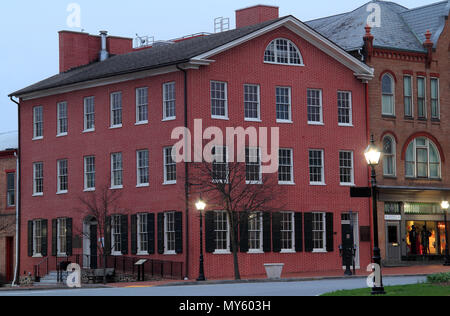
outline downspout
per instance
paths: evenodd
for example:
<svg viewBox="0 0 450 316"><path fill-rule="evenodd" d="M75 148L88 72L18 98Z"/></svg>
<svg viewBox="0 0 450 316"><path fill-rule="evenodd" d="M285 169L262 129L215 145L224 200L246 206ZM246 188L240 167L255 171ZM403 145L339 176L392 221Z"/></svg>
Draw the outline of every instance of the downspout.
<svg viewBox="0 0 450 316"><path fill-rule="evenodd" d="M186 250L185 259L186 264L185 269L185 280L189 280L189 269L190 249L189 236L190 238L189 231L189 168L188 161L186 158L184 163L185 167L185 226ZM184 73L184 125L185 129L188 129L188 91L187 78L188 78L186 70L177 65L176 68ZM187 149L187 140L186 135L184 135L185 139L185 151L186 149L185 157L189 151Z"/></svg>
<svg viewBox="0 0 450 316"><path fill-rule="evenodd" d="M19 280L19 274L20 252L20 205L21 201L20 194L21 190L20 189L20 176L21 172L20 167L21 167L20 162L20 156L21 158L20 149L21 151L20 138L21 123L20 116L20 103L14 100L11 95L10 100L18 105L18 148L15 153L16 161L16 240L15 263L14 278L12 284L13 287L15 287Z"/></svg>

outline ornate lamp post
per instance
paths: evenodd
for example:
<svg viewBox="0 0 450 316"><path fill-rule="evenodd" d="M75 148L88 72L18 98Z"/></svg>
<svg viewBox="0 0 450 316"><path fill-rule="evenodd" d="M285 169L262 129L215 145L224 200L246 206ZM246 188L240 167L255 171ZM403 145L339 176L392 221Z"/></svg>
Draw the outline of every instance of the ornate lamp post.
<svg viewBox="0 0 450 316"><path fill-rule="evenodd" d="M206 208L206 203L202 200L201 196L199 200L196 204L196 207L200 214L200 261L199 276L197 280L198 281L206 281L206 279L204 273L204 265L203 244L203 213Z"/></svg>
<svg viewBox="0 0 450 316"><path fill-rule="evenodd" d="M443 201L441 204L441 208L442 208L444 213L445 235L446 240L445 255L445 261L444 266L450 266L450 262L449 245L448 231L447 214L450 205L448 201Z"/></svg>
<svg viewBox="0 0 450 316"><path fill-rule="evenodd" d="M371 179L372 194L373 210L373 221L374 241L373 258L373 262L379 266L380 270L380 274L379 287L376 283L372 289L372 295L381 295L386 294L383 285L381 269L381 253L379 248L378 227L377 194L376 172L375 169L378 165L381 157L381 153L375 145L374 137L372 134L371 139L371 143L366 150L364 154L368 164L372 168Z"/></svg>

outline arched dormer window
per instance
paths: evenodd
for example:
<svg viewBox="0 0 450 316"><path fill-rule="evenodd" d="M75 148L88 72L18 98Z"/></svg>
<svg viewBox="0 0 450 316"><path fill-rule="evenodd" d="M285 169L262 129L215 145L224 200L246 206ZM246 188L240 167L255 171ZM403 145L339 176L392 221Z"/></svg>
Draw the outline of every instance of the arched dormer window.
<svg viewBox="0 0 450 316"><path fill-rule="evenodd" d="M395 89L395 81L391 74L387 73L383 75L381 85L382 83L382 114L384 115L391 116L395 116L395 97L394 93Z"/></svg>
<svg viewBox="0 0 450 316"><path fill-rule="evenodd" d="M440 154L435 144L427 138L423 137L419 137L412 141L407 148L405 160L406 163L405 168L405 175L409 178L424 178L441 179L441 163Z"/></svg>
<svg viewBox="0 0 450 316"><path fill-rule="evenodd" d="M264 57L264 62L269 63L281 64L290 65L303 65L303 59L301 54L299 50L296 45L289 40L280 38L271 42L266 49Z"/></svg>
<svg viewBox="0 0 450 316"><path fill-rule="evenodd" d="M389 135L383 138L383 168L384 176L392 177L396 176L396 143L394 137L393 137Z"/></svg>

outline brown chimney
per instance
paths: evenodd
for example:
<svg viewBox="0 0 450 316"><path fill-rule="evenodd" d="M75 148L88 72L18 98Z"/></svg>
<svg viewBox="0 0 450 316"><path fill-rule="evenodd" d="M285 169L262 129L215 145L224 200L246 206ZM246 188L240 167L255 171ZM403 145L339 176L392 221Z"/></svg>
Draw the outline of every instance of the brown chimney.
<svg viewBox="0 0 450 316"><path fill-rule="evenodd" d="M373 45L374 37L371 33L371 27L368 25L366 25L365 30L366 32L363 38L364 41L365 53L366 62L370 62L373 55Z"/></svg>
<svg viewBox="0 0 450 316"><path fill-rule="evenodd" d="M279 7L273 6L261 5L254 6L238 10L236 10L236 28L239 28L247 26L261 23L279 18Z"/></svg>
<svg viewBox="0 0 450 316"><path fill-rule="evenodd" d="M424 46L427 50L427 64L428 68L431 64L433 55L433 47L434 45L432 41L431 40L432 34L428 29L425 35L426 39L426 40L423 44Z"/></svg>

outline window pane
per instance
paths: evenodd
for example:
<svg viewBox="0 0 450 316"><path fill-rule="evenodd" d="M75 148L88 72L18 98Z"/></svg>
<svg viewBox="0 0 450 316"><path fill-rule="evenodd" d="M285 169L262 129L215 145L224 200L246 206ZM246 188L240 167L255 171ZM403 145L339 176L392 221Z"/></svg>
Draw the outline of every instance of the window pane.
<svg viewBox="0 0 450 316"><path fill-rule="evenodd" d="M163 85L163 111L164 119L171 119L176 117L176 87L175 83L168 83Z"/></svg>
<svg viewBox="0 0 450 316"><path fill-rule="evenodd" d="M316 122L321 123L322 121L322 91L320 90L316 90L308 89L307 92L307 101L308 117L308 121L311 122Z"/></svg>
<svg viewBox="0 0 450 316"><path fill-rule="evenodd" d="M260 106L259 101L260 98L259 93L259 86L255 85L244 85L244 92L245 114L245 118L250 119L259 119L260 117L259 110Z"/></svg>
<svg viewBox="0 0 450 316"><path fill-rule="evenodd" d="M212 116L225 117L227 116L227 100L226 83L220 82L213 82L215 81L211 82L211 98Z"/></svg>
<svg viewBox="0 0 450 316"><path fill-rule="evenodd" d="M351 93L349 92L338 92L338 122L341 124L352 124L352 112Z"/></svg>
<svg viewBox="0 0 450 316"><path fill-rule="evenodd" d="M284 87L277 87L276 90L276 104L277 120L290 121L291 119L291 107L290 88Z"/></svg>

